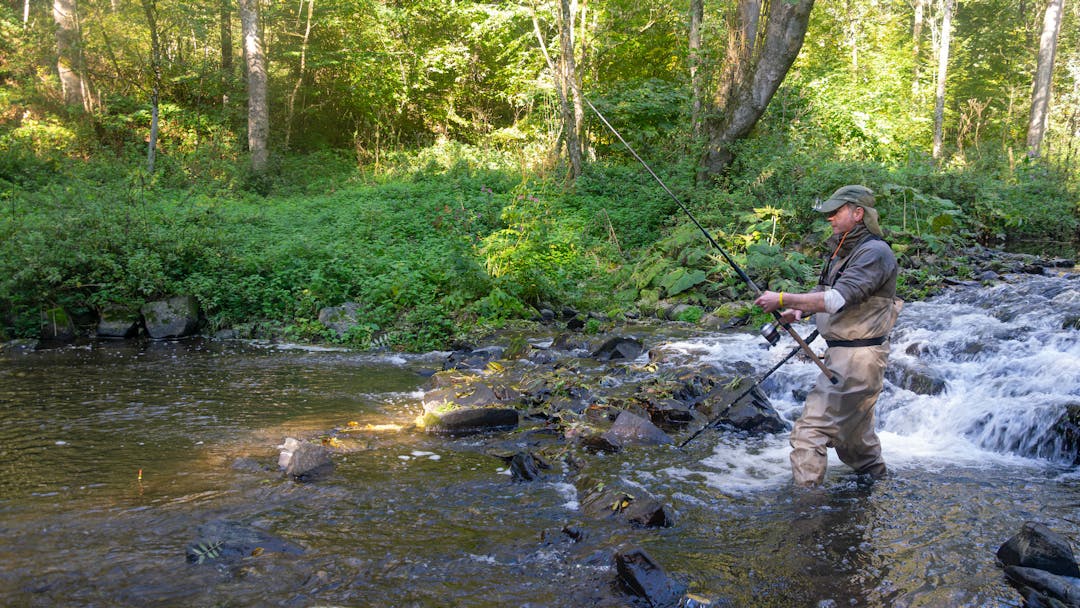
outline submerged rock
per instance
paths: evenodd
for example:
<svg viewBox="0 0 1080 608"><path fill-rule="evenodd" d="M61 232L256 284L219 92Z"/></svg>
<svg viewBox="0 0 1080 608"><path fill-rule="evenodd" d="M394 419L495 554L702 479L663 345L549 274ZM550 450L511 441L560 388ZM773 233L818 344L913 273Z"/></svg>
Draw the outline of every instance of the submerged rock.
<svg viewBox="0 0 1080 608"><path fill-rule="evenodd" d="M684 592L684 586L668 576L662 567L641 548L634 548L618 552L615 556L616 568L619 583L632 595L645 599L648 604L655 608L677 606Z"/></svg>
<svg viewBox="0 0 1080 608"><path fill-rule="evenodd" d="M601 484L595 484L581 491L580 505L583 513L595 519L616 518L638 528L651 528L670 527L675 524L675 515L672 509L666 506L642 488L625 489ZM591 480L583 479L582 483L591 484Z"/></svg>
<svg viewBox="0 0 1080 608"><path fill-rule="evenodd" d="M1052 574L1041 569L1016 566L1008 566L1003 570L1012 585L1017 586L1027 602L1025 606L1033 607L1038 606L1054 607L1061 606L1072 608L1080 608L1080 579Z"/></svg>
<svg viewBox="0 0 1080 608"><path fill-rule="evenodd" d="M222 520L208 523L199 527L197 539L185 549L186 561L193 564L216 563L234 564L248 558L257 557L266 552L294 554L303 554L304 550L298 546L268 533L234 521Z"/></svg>

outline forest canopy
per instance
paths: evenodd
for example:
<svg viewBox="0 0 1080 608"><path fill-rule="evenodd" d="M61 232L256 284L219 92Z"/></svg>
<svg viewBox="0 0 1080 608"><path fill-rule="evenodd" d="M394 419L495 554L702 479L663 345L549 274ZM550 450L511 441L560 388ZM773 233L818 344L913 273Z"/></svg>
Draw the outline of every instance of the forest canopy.
<svg viewBox="0 0 1080 608"><path fill-rule="evenodd" d="M541 304L564 302L619 312L677 300L708 310L743 297L737 280L687 228L685 218L591 109L591 104L761 279L785 286L805 283L818 227L807 203L845 183L864 183L876 190L896 249L916 259L975 242L999 246L1027 242L1047 252L1071 248L1076 237L1080 151L1080 6L1055 0L1006 0L642 2L603 0L528 2L325 0L7 0L0 8L0 318L3 335L33 335L41 311L56 306L87 314L181 291L196 294L213 328L265 321L305 336L323 332L313 320L319 308L355 299L364 303L364 327L345 339L364 344L385 333L407 348L431 347L464 328L528 316ZM932 284L936 271L925 270L918 285Z"/></svg>

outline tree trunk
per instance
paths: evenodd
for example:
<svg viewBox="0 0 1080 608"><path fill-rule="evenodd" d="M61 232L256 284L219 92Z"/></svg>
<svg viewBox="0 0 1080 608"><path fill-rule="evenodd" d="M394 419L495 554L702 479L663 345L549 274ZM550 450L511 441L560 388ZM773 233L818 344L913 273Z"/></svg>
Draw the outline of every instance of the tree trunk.
<svg viewBox="0 0 1080 608"><path fill-rule="evenodd" d="M231 0L220 0L219 13L219 26L221 61L221 83L222 105L223 109L227 106L229 97L229 89L232 81L233 69L233 55L231 31Z"/></svg>
<svg viewBox="0 0 1080 608"><path fill-rule="evenodd" d="M239 0L239 4L244 44L244 53L248 77L248 145L251 156L251 167L254 172L261 173L266 169L268 158L269 112L268 107L268 79L266 59L260 34L260 27L258 9L258 0Z"/></svg>
<svg viewBox="0 0 1080 608"><path fill-rule="evenodd" d="M814 0L739 0L735 13L729 17L728 40L725 62L713 103L713 117L707 118L703 124L708 140L701 167L703 176L713 176L725 170L734 157L731 147L733 143L749 134L764 112L797 56L802 46Z"/></svg>
<svg viewBox="0 0 1080 608"><path fill-rule="evenodd" d="M951 33L951 22L956 0L943 0L943 9L941 29L941 40L938 52L938 65L936 83L933 144L932 157L937 160L941 159L943 152L943 131L945 96Z"/></svg>
<svg viewBox="0 0 1080 608"><path fill-rule="evenodd" d="M1047 123L1049 103L1052 89L1052 76L1063 11L1063 0L1049 0L1047 6L1044 18L1037 61L1037 68L1033 83L1032 102L1026 141L1029 155L1039 157Z"/></svg>
<svg viewBox="0 0 1080 608"><path fill-rule="evenodd" d="M29 20L30 12L30 0L25 0L23 10L23 21L24 25L28 24Z"/></svg>
<svg viewBox="0 0 1080 608"><path fill-rule="evenodd" d="M920 77L921 55L921 44L922 32L924 25L924 17L926 0L915 0L914 15L914 20L912 33L913 43L913 65L912 88L912 96L917 97L920 89L919 82Z"/></svg>
<svg viewBox="0 0 1080 608"><path fill-rule="evenodd" d="M703 0L690 0L689 23L689 67L692 90L691 119L692 133L695 139L701 135L701 125L703 109L703 100L702 81L700 72L701 64L701 28L703 17Z"/></svg>
<svg viewBox="0 0 1080 608"><path fill-rule="evenodd" d="M288 115L286 121L285 150L289 149L291 137L292 124L294 116L296 99L303 81L306 65L306 57L310 38L312 17L314 0L307 0L307 6L306 25L302 40L300 59L299 72L296 82L290 96L288 104Z"/></svg>
<svg viewBox="0 0 1080 608"><path fill-rule="evenodd" d="M56 25L57 59L57 67L64 100L67 105L87 110L86 87L83 78L80 57L80 37L77 18L77 6L75 0L53 0L53 14Z"/></svg>
<svg viewBox="0 0 1080 608"><path fill-rule="evenodd" d="M582 172L582 151L578 126L579 116L583 117L583 109L575 65L573 38L573 13L569 0L560 0L559 26L560 38L560 86L565 93L561 96L564 101L562 111L564 130L564 140L567 151L571 178L576 179Z"/></svg>
<svg viewBox="0 0 1080 608"><path fill-rule="evenodd" d="M162 78L160 38L156 20L156 0L142 0L142 5L151 38L151 68L152 76L151 99L151 122L148 143L147 169L149 173L153 173L155 169L156 151L159 129L159 103Z"/></svg>

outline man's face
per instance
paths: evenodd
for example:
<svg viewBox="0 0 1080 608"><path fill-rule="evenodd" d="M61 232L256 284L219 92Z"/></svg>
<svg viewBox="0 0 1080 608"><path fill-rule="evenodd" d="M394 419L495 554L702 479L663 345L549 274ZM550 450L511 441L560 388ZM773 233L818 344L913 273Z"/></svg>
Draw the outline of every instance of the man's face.
<svg viewBox="0 0 1080 608"><path fill-rule="evenodd" d="M834 234L841 234L850 230L863 219L864 210L860 207L850 204L846 204L827 215L828 220L832 226Z"/></svg>

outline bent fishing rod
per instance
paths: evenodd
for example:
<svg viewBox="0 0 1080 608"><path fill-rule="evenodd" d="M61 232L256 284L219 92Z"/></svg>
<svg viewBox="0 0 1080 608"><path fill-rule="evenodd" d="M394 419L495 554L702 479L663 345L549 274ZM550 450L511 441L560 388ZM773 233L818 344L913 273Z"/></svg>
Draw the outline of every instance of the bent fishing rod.
<svg viewBox="0 0 1080 608"><path fill-rule="evenodd" d="M687 216L738 275L750 288L757 297L763 292L747 274L729 255L700 223L684 204L652 169L625 140L621 135L607 120L579 89L577 90L582 99L605 125L657 182ZM839 379L812 350L807 343L789 323L784 322L782 316L779 311L773 311L777 324L785 330L807 354L832 384L837 384ZM766 336L770 343L775 344L774 338Z"/></svg>

